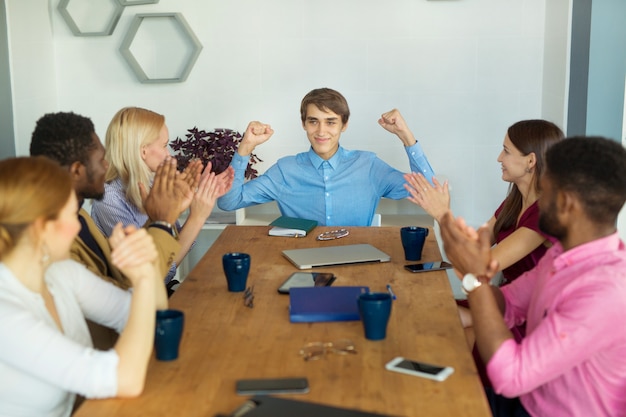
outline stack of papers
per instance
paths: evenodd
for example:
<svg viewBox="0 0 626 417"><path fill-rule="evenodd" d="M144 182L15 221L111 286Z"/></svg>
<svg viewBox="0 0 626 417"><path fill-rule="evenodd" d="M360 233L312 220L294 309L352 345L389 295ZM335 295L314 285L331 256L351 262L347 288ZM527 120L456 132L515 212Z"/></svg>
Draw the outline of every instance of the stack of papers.
<svg viewBox="0 0 626 417"><path fill-rule="evenodd" d="M281 216L272 222L269 226L274 226L269 231L269 236L303 237L317 226L317 221L298 218L294 218L285 216Z"/></svg>

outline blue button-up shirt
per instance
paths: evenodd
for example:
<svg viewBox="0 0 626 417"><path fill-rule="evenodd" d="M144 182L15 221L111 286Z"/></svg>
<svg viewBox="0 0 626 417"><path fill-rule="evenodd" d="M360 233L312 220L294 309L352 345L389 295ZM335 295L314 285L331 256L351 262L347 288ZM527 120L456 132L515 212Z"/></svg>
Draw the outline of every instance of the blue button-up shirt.
<svg viewBox="0 0 626 417"><path fill-rule="evenodd" d="M407 197L408 193L404 188L403 173L395 169L380 159L372 152L347 150L340 146L335 155L327 161L318 156L312 148L307 152L282 158L262 175L248 182L244 182L244 173L250 158L235 154L231 163L235 171L235 177L231 191L218 200L218 207L223 210L233 210L267 202L276 201L282 215L315 220L321 225L354 226L369 226L381 197L399 200ZM420 145L417 143L409 147L405 147L412 171L421 173L431 181L434 173Z"/></svg>

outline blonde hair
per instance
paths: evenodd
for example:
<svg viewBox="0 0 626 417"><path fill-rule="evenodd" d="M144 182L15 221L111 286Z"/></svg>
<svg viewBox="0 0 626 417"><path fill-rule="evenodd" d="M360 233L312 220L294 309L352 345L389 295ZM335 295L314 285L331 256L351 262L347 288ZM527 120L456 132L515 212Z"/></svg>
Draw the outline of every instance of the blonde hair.
<svg viewBox="0 0 626 417"><path fill-rule="evenodd" d="M143 212L143 206L138 183L142 183L147 189L151 186L153 174L142 159L141 154L142 147L150 144L157 140L161 129L165 123L164 116L146 109L135 107L126 107L118 111L111 120L106 133L106 148L105 159L110 163L104 181L109 182L118 178L120 179L125 189L126 198L139 209Z"/></svg>
<svg viewBox="0 0 626 417"><path fill-rule="evenodd" d="M56 219L62 209L67 203L70 196L74 189L68 171L64 169L56 162L43 156L13 158L0 161L0 215L0 260L6 255L13 250L25 232L37 219L50 220Z"/></svg>

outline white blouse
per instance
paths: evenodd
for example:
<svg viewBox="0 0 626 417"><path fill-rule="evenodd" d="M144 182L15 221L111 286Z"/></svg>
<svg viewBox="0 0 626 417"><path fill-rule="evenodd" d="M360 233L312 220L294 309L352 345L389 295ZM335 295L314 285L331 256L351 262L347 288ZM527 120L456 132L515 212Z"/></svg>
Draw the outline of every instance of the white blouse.
<svg viewBox="0 0 626 417"><path fill-rule="evenodd" d="M130 309L131 294L95 276L83 266L70 260L53 263L46 271L45 279L56 306L63 329L59 328L45 306L43 297L25 287L4 264L0 263L0 416L70 416L76 392L88 398L101 398L115 396L117 392L117 367L119 358L115 350L99 351L93 348L85 317L119 331L125 326Z"/></svg>

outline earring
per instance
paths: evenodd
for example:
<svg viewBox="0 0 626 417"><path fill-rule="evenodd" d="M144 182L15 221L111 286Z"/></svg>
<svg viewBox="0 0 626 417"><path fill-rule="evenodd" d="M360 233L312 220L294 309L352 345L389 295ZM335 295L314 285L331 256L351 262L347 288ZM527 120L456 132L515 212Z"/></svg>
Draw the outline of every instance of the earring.
<svg viewBox="0 0 626 417"><path fill-rule="evenodd" d="M47 245L43 242L41 246L42 255L40 261L41 266L45 268L48 264L50 259L49 251Z"/></svg>
<svg viewBox="0 0 626 417"><path fill-rule="evenodd" d="M526 168L525 171L526 173L530 173L531 171L531 169L530 168Z"/></svg>

